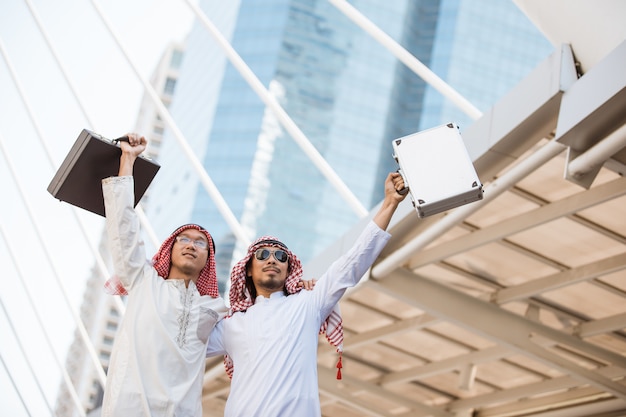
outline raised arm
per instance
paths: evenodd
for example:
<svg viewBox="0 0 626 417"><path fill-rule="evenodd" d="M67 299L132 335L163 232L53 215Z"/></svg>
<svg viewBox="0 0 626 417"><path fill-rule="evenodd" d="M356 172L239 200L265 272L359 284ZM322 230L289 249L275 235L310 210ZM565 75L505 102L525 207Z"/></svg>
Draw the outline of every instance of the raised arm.
<svg viewBox="0 0 626 417"><path fill-rule="evenodd" d="M376 259L386 244L390 236L386 230L395 211L400 203L407 196L399 194L396 190L404 189L404 183L400 174L391 172L387 177L385 183L385 195L384 200L379 210L365 228L352 247L337 260L328 269L320 278L312 292L312 299L320 306L321 316L326 317L345 292L346 288L356 285Z"/></svg>
<svg viewBox="0 0 626 417"><path fill-rule="evenodd" d="M120 167L117 176L102 179L102 185L106 217L106 228L110 250L116 277L112 284L115 288L120 284L127 290L131 287L147 263L144 246L140 234L140 227L139 220L134 211L134 190L133 167L136 159L146 148L147 140L138 134L130 133L128 137L128 142L120 142L122 153L120 157Z"/></svg>

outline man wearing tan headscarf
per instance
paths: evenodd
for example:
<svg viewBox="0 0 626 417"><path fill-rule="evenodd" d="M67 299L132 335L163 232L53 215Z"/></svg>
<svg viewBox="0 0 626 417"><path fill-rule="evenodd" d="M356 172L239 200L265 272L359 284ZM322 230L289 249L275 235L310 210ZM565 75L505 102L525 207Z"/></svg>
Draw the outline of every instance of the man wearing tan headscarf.
<svg viewBox="0 0 626 417"><path fill-rule="evenodd" d="M136 134L128 134L128 142L120 142L122 152L118 176L104 179L102 183L105 206L108 241L116 275L105 284L106 291L113 294L127 294L126 310L116 335L109 367L102 408L102 417L142 417L170 416L202 417L201 398L207 340L216 323L226 312L225 304L218 291L215 267L215 250L211 235L203 228L194 224L181 226L165 240L151 262L147 262L137 215L134 209L133 165L146 146L146 139Z"/></svg>
<svg viewBox="0 0 626 417"><path fill-rule="evenodd" d="M390 238L390 234L385 231L398 205L406 197L398 192L405 187L400 173L390 173L385 182L385 197L382 205L351 248L333 264L319 279L311 291L299 291L296 285L302 273L301 263L283 242L272 236L263 236L253 243L242 260L236 264L231 273L230 310L227 317L219 322L211 335L206 356L225 355L226 372L232 377L230 391L225 410L225 417L269 416L274 417L321 417L318 387L317 368L318 333L323 332L340 354L343 337L342 323L336 306L347 288L356 285L378 256ZM341 372L341 358L337 366Z"/></svg>

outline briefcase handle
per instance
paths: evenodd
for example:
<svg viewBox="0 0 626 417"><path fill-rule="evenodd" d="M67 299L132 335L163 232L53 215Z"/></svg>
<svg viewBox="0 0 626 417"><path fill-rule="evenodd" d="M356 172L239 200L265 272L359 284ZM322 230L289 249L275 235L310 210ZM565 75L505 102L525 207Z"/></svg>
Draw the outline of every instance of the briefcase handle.
<svg viewBox="0 0 626 417"><path fill-rule="evenodd" d="M112 142L129 142L129 138L128 135L126 135L112 140Z"/></svg>
<svg viewBox="0 0 626 417"><path fill-rule="evenodd" d="M401 169L398 169L397 172L398 173L400 174L405 184L405 186L404 188L400 190L396 190L397 193L404 196L404 195L408 194L409 190L408 184Z"/></svg>

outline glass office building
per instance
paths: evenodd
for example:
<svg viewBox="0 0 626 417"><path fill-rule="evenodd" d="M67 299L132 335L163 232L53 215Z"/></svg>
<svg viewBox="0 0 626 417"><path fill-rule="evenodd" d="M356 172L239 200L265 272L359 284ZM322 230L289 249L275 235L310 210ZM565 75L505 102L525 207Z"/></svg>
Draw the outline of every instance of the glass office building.
<svg viewBox="0 0 626 417"><path fill-rule="evenodd" d="M368 211L382 199L382 184L387 173L396 169L390 142L395 138L454 120L462 127L471 123L470 119L327 1L301 0L245 0L228 2L200 0L201 8ZM304 153L234 67L201 23L197 21L189 36L170 112L227 204L251 238L267 234L278 236L306 262L355 223L359 217ZM350 3L482 111L490 107L554 49L512 2L495 0L397 0L390 2L355 0ZM155 228L165 236L179 224L195 221L209 229L216 240L220 279L227 279L233 251L242 250L171 132L166 132L159 163L163 166L152 187L150 217Z"/></svg>

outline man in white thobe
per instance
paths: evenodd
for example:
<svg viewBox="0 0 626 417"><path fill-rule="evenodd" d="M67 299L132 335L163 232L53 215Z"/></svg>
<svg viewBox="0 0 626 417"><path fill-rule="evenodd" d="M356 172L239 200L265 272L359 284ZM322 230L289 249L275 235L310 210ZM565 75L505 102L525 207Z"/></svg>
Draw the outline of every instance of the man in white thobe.
<svg viewBox="0 0 626 417"><path fill-rule="evenodd" d="M103 179L107 232L116 276L107 282L106 288L113 294L128 294L126 310L117 332L109 366L102 408L102 417L202 417L201 400L206 348L209 336L218 320L226 313L225 301L219 296L215 271L215 262L213 242L210 234L200 226L192 224L181 226L165 241L151 262L147 261L138 218L134 208L133 164L148 142L145 138L136 134L128 134L128 143L121 142L122 152L118 177Z"/></svg>
<svg viewBox="0 0 626 417"><path fill-rule="evenodd" d="M302 275L301 263L286 245L273 236L265 236L258 239L249 247L246 255L233 269L231 274L230 311L228 317L218 323L211 336L207 350L207 356L224 355L228 374L232 377L230 392L225 409L225 417L265 416L270 417L319 417L321 413L318 389L317 364L318 333L323 332L340 353L343 336L341 320L337 317L335 307L347 288L356 285L381 252L390 237L386 230L398 204L406 197L397 192L405 187L399 173L390 173L385 181L385 196L382 206L365 228L353 247L336 261L319 279L311 291L299 291L296 285Z"/></svg>

